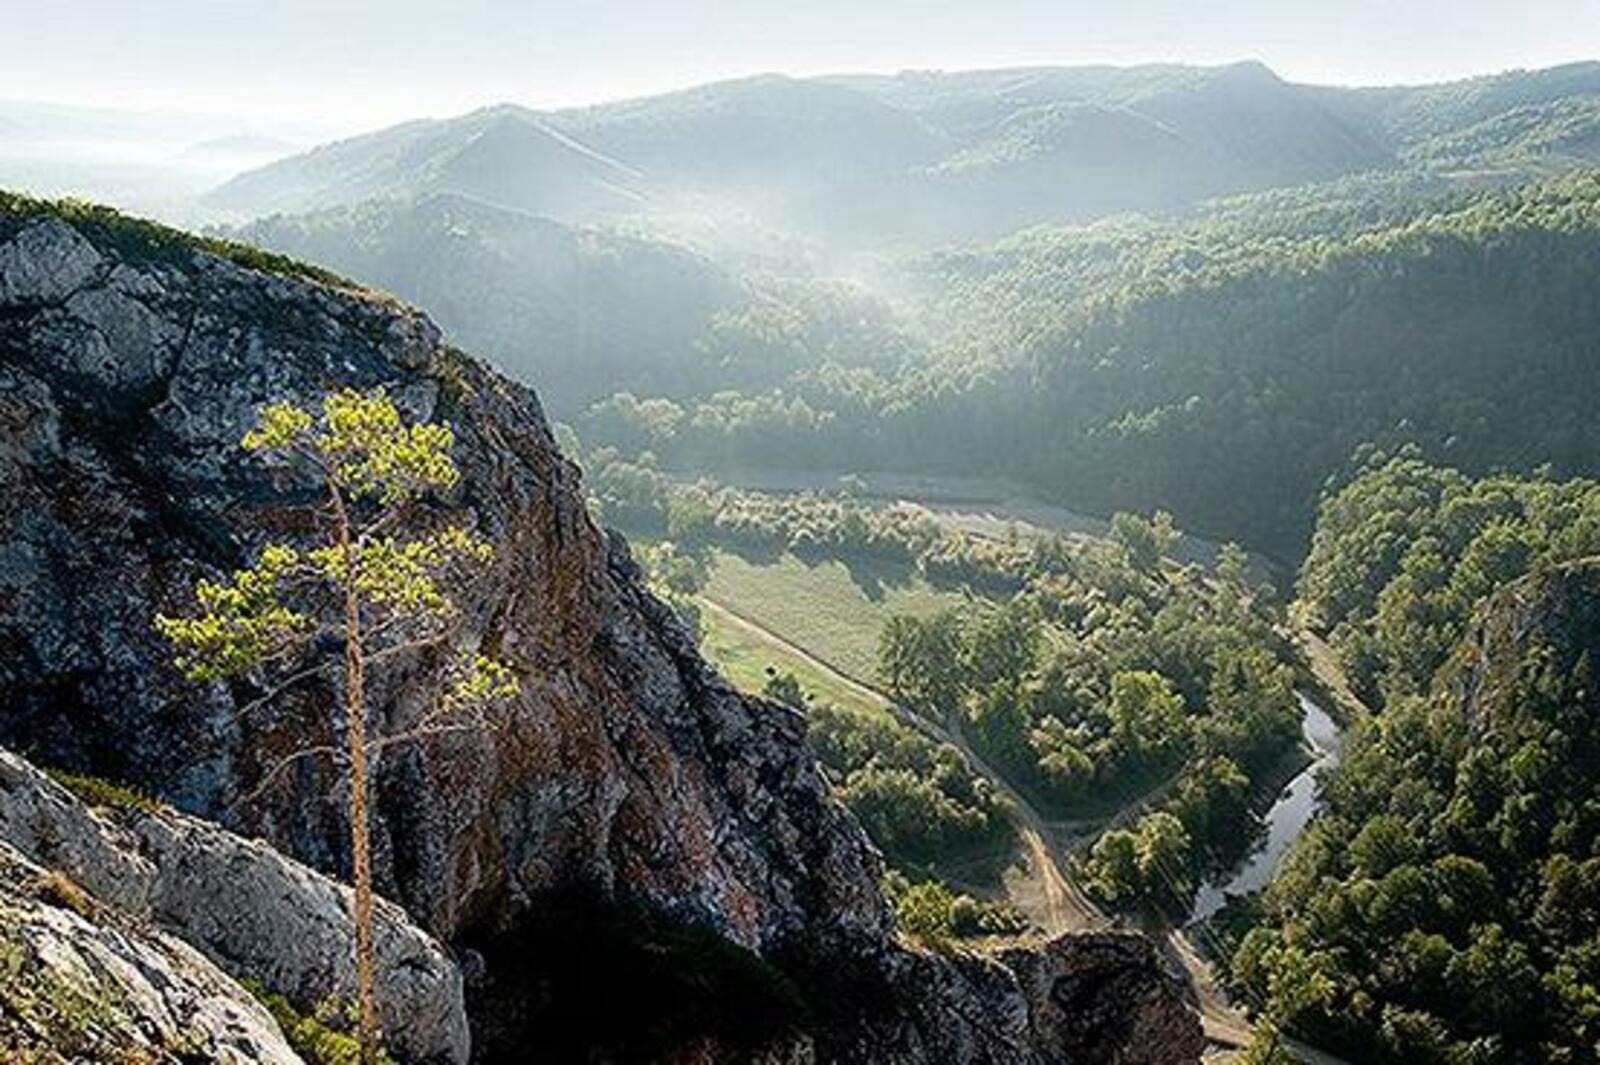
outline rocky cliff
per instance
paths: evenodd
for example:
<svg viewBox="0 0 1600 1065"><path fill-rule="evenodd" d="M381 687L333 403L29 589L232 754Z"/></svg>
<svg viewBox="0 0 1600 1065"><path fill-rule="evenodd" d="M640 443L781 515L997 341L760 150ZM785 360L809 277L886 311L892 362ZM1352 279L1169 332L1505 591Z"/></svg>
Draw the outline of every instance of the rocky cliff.
<svg viewBox="0 0 1600 1065"><path fill-rule="evenodd" d="M244 715L239 712L263 692L249 683L195 689L173 674L149 625L154 612L183 608L194 578L244 563L265 531L293 536L305 487L272 478L236 446L261 402L286 398L312 404L330 386L385 386L413 415L450 422L463 479L445 503L502 547L466 603L472 628L517 670L522 689L507 729L392 750L377 769L379 884L427 929L461 949L478 1000L517 1007L477 1012L481 1053L525 1043L574 980L570 965L530 964L507 944L548 941L553 900L578 900L598 929L703 930L727 951L712 969L748 991L743 965L762 971L775 1024L748 1037L774 1053L854 1061L1183 1061L1195 1057L1199 1036L1149 952L1130 938L1109 970L1102 953L1070 938L1043 950L1058 971L1101 973L1062 999L1064 982L1019 959L947 959L906 952L891 942L876 856L855 822L830 798L793 712L736 694L704 664L673 613L646 592L623 544L594 527L583 506L577 469L558 454L534 395L448 347L426 317L393 301L261 253L198 240L91 208L0 199L0 691L7 703L0 740L42 761L144 785L191 812L225 821L329 872L344 870L344 833L333 768L308 760L258 796L255 789L283 753L332 739L328 692L309 684ZM397 727L416 717L429 695L427 661L396 661L371 683L379 715ZM689 1027L673 1038L714 1057L730 1035ZM875 993L867 999L827 993L845 976ZM1046 1020L1065 1010L1085 1019L1086 1032Z"/></svg>
<svg viewBox="0 0 1600 1065"><path fill-rule="evenodd" d="M1434 681L1434 701L1457 712L1475 742L1511 743L1509 739L1557 728L1565 745L1564 756L1583 762L1600 753L1600 731L1592 724L1600 718L1600 688L1593 683L1593 671L1600 658L1600 558L1586 558L1542 569L1501 586L1479 606L1472 625Z"/></svg>

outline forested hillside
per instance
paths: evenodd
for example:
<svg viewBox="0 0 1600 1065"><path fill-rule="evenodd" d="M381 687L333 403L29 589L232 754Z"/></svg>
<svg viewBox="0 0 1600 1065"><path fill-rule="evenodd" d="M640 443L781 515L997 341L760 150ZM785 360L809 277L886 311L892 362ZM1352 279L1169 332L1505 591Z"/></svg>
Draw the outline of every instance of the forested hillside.
<svg viewBox="0 0 1600 1065"><path fill-rule="evenodd" d="M600 227L573 226L449 193L414 200L374 201L301 215L275 215L228 232L234 238L338 270L426 307L460 344L491 357L505 372L539 386L542 399L556 417L569 418L618 390L679 399L731 389L765 390L803 369L826 362L895 371L909 359L910 342L881 301L850 285L756 272L735 273L677 244Z"/></svg>
<svg viewBox="0 0 1600 1065"><path fill-rule="evenodd" d="M1358 728L1343 765L1325 784L1327 810L1297 845L1265 898L1262 926L1246 937L1231 962L1236 979L1298 1031L1357 1060L1424 1062L1579 1062L1592 1060L1600 1014L1595 1001L1600 925L1600 803L1593 769L1600 750L1594 664L1600 645L1600 485L1498 476L1477 482L1405 455L1386 462L1376 459L1326 503L1300 585L1305 606L1332 630L1339 649L1358 669L1381 712Z"/></svg>
<svg viewBox="0 0 1600 1065"><path fill-rule="evenodd" d="M1349 206L1331 210L1309 194L1222 205L1216 217L1186 226L1145 223L1026 234L991 249L936 259L945 322L954 322L925 364L894 377L825 367L799 374L780 393L703 398L655 424L648 443L667 463L692 469L741 462L832 468L885 467L1022 477L1043 492L1087 510L1170 508L1185 525L1292 556L1302 550L1319 489L1359 445L1414 442L1468 469L1549 464L1562 473L1593 469L1600 348L1600 177L1586 172L1515 190L1478 194L1419 209L1411 186L1346 189ZM579 428L601 440L618 439L617 408L594 410Z"/></svg>

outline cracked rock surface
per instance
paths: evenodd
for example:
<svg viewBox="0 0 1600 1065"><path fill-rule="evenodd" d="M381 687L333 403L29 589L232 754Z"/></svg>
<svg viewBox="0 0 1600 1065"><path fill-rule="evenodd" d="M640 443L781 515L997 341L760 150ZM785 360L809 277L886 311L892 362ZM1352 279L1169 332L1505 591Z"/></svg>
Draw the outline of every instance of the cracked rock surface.
<svg viewBox="0 0 1600 1065"><path fill-rule="evenodd" d="M0 843L16 862L68 880L94 900L92 916L107 916L105 935L122 928L145 928L156 946L176 941L236 979L252 981L307 1009L333 998L348 1001L353 997L351 892L259 842L244 840L208 823L165 809L91 808L19 756L0 749ZM400 1060L418 1062L466 1062L470 1043L458 969L435 940L412 925L397 906L381 902L376 915L377 991L381 1017L391 1050Z"/></svg>

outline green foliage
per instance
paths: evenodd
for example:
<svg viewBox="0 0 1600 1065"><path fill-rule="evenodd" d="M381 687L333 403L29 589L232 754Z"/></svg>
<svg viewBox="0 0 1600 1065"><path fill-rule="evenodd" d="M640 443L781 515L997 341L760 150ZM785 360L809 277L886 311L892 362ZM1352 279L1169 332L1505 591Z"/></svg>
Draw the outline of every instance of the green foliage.
<svg viewBox="0 0 1600 1065"><path fill-rule="evenodd" d="M814 278L774 276L766 270L739 271L656 236L600 226L569 226L553 219L547 203L531 214L492 205L484 195L462 196L433 191L417 198L374 201L306 214L265 216L234 232L243 240L331 266L394 292L428 311L455 341L539 390L541 401L555 417L572 418L621 390L642 398L654 411L624 400L594 409L583 430L633 453L687 417L682 401L731 389L759 390L782 381L797 369L822 364L894 366L906 358L911 344L884 303L857 286ZM657 425L652 418L675 407L678 413Z"/></svg>
<svg viewBox="0 0 1600 1065"><path fill-rule="evenodd" d="M761 693L769 699L798 710L805 710L807 698L798 679L789 671L780 672L769 667L767 680Z"/></svg>
<svg viewBox="0 0 1600 1065"><path fill-rule="evenodd" d="M954 858L996 844L1010 833L1011 805L984 779L974 775L958 749L938 744L885 713L867 714L847 711L803 696L800 700L807 710L809 743L838 781L838 795L875 841L895 862L912 866Z"/></svg>
<svg viewBox="0 0 1600 1065"><path fill-rule="evenodd" d="M902 934L924 946L939 948L946 946L954 935L953 916L954 895L943 884L931 881L907 886L893 899L895 926Z"/></svg>
<svg viewBox="0 0 1600 1065"><path fill-rule="evenodd" d="M1194 886L1190 877L1192 843L1187 830L1177 816L1158 810L1141 818L1131 830L1114 829L1100 835L1084 864L1087 888L1100 900L1118 909L1129 910L1145 906L1170 909L1180 915L1190 902Z"/></svg>
<svg viewBox="0 0 1600 1065"><path fill-rule="evenodd" d="M1592 770L1600 745L1593 667L1600 595L1593 565L1600 495L1593 484L1500 476L1472 480L1405 454L1388 460L1376 455L1350 483L1329 495L1300 584L1308 609L1331 626L1340 652L1366 667L1367 685L1381 712L1356 726L1338 770L1323 783L1327 811L1291 850L1265 897L1262 921L1233 952L1232 975L1264 1001L1273 1020L1355 1060L1554 1062L1591 1061L1600 1024L1595 996L1597 919L1594 839L1600 836L1600 796Z"/></svg>
<svg viewBox="0 0 1600 1065"><path fill-rule="evenodd" d="M925 947L933 949L948 949L957 939L1015 935L1026 930L1027 922L1015 909L1003 904L984 901L953 891L942 882L931 880L914 882L899 872L891 871L884 877L883 892L893 908L896 929L900 934Z"/></svg>
<svg viewBox="0 0 1600 1065"><path fill-rule="evenodd" d="M1150 571L1169 553L1177 538L1171 515L1164 511L1157 511L1153 520L1147 520L1135 514L1120 512L1113 515L1111 522L1111 538L1125 548L1134 567L1142 571Z"/></svg>
<svg viewBox="0 0 1600 1065"><path fill-rule="evenodd" d="M154 813L163 809L163 804L152 796L138 789L97 777L75 774L52 768L45 771L51 779L91 806L141 813Z"/></svg>
<svg viewBox="0 0 1600 1065"><path fill-rule="evenodd" d="M1111 697L1107 711L1113 742L1135 762L1165 764L1186 748L1188 728L1182 699L1165 678L1152 671L1118 672L1111 677Z"/></svg>
<svg viewBox="0 0 1600 1065"><path fill-rule="evenodd" d="M1600 484L1582 479L1563 482L1503 475L1472 480L1456 470L1429 465L1411 448L1391 457L1370 451L1355 476L1324 500L1316 533L1299 581L1300 600L1314 621L1325 628L1359 690L1369 697L1411 695L1424 691L1467 627L1478 603L1490 592L1523 574L1600 552Z"/></svg>
<svg viewBox="0 0 1600 1065"><path fill-rule="evenodd" d="M271 403L262 408L257 425L240 442L247 451L309 458L323 469L333 484L355 499L371 496L387 506L452 486L460 476L449 454L454 438L449 426L427 422L405 425L399 410L381 389L365 392L343 388L324 397L320 420L309 412L286 403Z"/></svg>
<svg viewBox="0 0 1600 1065"><path fill-rule="evenodd" d="M299 552L285 545L271 545L263 551L256 566L235 572L230 582L201 579L194 590L202 613L192 618L157 615L154 624L160 634L180 649L175 662L190 680L211 681L248 671L302 633L308 621L307 615L282 602L283 588L302 561Z"/></svg>
<svg viewBox="0 0 1600 1065"><path fill-rule="evenodd" d="M696 553L682 551L671 541L663 541L635 549L636 558L641 562L652 590L671 605L698 640L704 634L702 612L696 597L704 587L709 575L708 562L704 552Z"/></svg>
<svg viewBox="0 0 1600 1065"><path fill-rule="evenodd" d="M963 690L964 637L959 616L954 610L945 610L925 620L903 614L889 619L880 637L880 673L892 695L931 717L939 717L955 705Z"/></svg>
<svg viewBox="0 0 1600 1065"><path fill-rule="evenodd" d="M279 1026L292 1049L311 1065L358 1065L361 1060L359 1042L354 1034L355 1022L353 1006L335 997L319 1002L310 1012L302 1012L283 995L267 990L262 984L245 980L244 985L267 1009ZM393 1059L386 1053L380 1052L377 1059L383 1065L393 1065Z"/></svg>
<svg viewBox="0 0 1600 1065"><path fill-rule="evenodd" d="M471 570L493 561L493 546L462 526L412 531L402 537L390 532L417 500L455 485L459 474L448 454L454 437L447 426L424 423L406 425L397 407L381 389L366 393L345 389L327 395L319 416L288 403L267 404L242 442L246 450L313 468L323 479L344 532L306 551L284 543L267 544L253 567L235 572L230 582L202 579L195 588L200 612L191 617L156 615L155 628L177 648L176 664L193 680L214 681L248 672L304 642L318 613L336 613L329 592L354 596L364 610L382 616L383 627L416 640L437 641L459 612L447 589ZM447 713L484 705L516 694L517 680L504 665L479 652L463 652L448 666L441 705ZM366 501L380 508L370 522L353 529L355 509Z"/></svg>

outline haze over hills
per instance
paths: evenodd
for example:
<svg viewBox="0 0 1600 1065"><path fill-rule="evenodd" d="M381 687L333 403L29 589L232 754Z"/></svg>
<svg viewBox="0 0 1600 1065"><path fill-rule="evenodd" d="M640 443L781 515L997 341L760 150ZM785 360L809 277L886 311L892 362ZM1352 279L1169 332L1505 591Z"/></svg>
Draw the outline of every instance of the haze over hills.
<svg viewBox="0 0 1600 1065"><path fill-rule="evenodd" d="M25 100L0 100L0 187L26 188L47 195L73 195L114 201L124 206L176 218L196 218L195 197L241 171L297 152L327 133L325 126L251 122L231 116L192 112L67 105Z"/></svg>
<svg viewBox="0 0 1600 1065"><path fill-rule="evenodd" d="M714 213L741 210L818 237L857 245L885 240L914 246L1001 233L1034 223L1072 221L1132 210L1171 210L1214 196L1432 162L1450 170L1530 168L1590 159L1596 152L1590 130L1600 109L1600 64L1581 64L1418 88L1338 89L1287 83L1257 62L1220 67L1048 68L805 79L763 76L593 107L546 112L502 105L452 119L412 122L323 147L240 176L207 195L208 206L235 216L302 211L367 199L449 191L566 220L596 220L693 207Z"/></svg>
<svg viewBox="0 0 1600 1065"><path fill-rule="evenodd" d="M492 357L504 371L538 385L543 401L566 420L621 389L682 399L728 389L760 390L779 385L798 370L826 363L893 370L909 357L910 341L899 333L887 308L859 288L732 269L676 244L593 226L574 226L443 192L414 200L376 201L293 216L275 215L232 231L237 239L321 264L394 292L430 310L458 343Z"/></svg>

